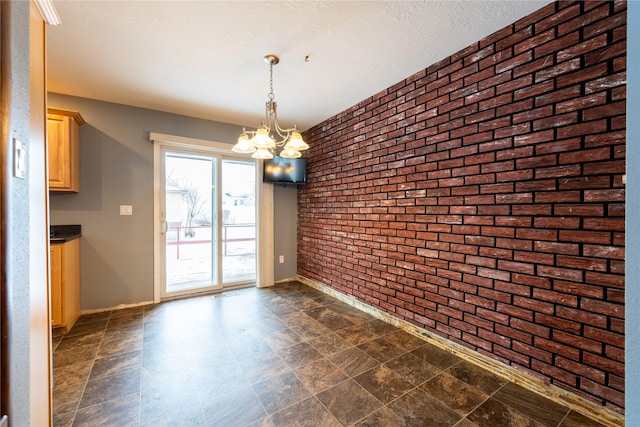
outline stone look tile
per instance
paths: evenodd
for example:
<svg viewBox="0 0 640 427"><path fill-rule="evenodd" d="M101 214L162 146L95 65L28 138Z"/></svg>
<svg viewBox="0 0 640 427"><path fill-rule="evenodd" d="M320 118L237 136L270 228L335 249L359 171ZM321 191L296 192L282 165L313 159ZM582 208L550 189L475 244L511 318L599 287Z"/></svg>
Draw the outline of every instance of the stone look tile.
<svg viewBox="0 0 640 427"><path fill-rule="evenodd" d="M493 398L490 398L481 405L470 414L466 418L480 427L509 427L513 426L524 427L542 427L545 425L534 420Z"/></svg>
<svg viewBox="0 0 640 427"><path fill-rule="evenodd" d="M294 371L297 376L303 383L310 392L316 394L335 385L348 379L348 376L328 360L324 358L323 359L317 360L299 368Z"/></svg>
<svg viewBox="0 0 640 427"><path fill-rule="evenodd" d="M273 423L269 417L267 417L250 424L246 427L276 427Z"/></svg>
<svg viewBox="0 0 640 427"><path fill-rule="evenodd" d="M76 383L54 388L53 393L53 415L59 415L74 411L77 409L86 383Z"/></svg>
<svg viewBox="0 0 640 427"><path fill-rule="evenodd" d="M93 361L86 361L63 367L54 369L53 374L54 388L66 386L72 384L82 383L86 382L92 369Z"/></svg>
<svg viewBox="0 0 640 427"><path fill-rule="evenodd" d="M116 340L117 339L138 338L143 336L143 326L141 322L139 325L118 327L110 327L105 330L103 339L106 341Z"/></svg>
<svg viewBox="0 0 640 427"><path fill-rule="evenodd" d="M335 365L347 374L351 376L355 376L372 368L378 364L377 360L369 356L361 350L355 347L332 355L329 358Z"/></svg>
<svg viewBox="0 0 640 427"><path fill-rule="evenodd" d="M95 379L100 377L128 371L133 371L140 372L142 360L142 352L140 350L131 352L118 354L96 359L92 368L90 379Z"/></svg>
<svg viewBox="0 0 640 427"><path fill-rule="evenodd" d="M375 333L379 336L383 336L387 334L392 333L398 330L398 328L391 324L379 319L376 319L368 322L368 327Z"/></svg>
<svg viewBox="0 0 640 427"><path fill-rule="evenodd" d="M233 360L221 360L216 363L213 363L208 366L203 366L190 374L192 378L191 381L193 388L204 402L212 399L216 399L220 396L251 385L251 384L239 364Z"/></svg>
<svg viewBox="0 0 640 427"><path fill-rule="evenodd" d="M352 346L343 338L338 335L334 333L329 333L320 337L309 340L308 342L322 354L326 356L345 350Z"/></svg>
<svg viewBox="0 0 640 427"><path fill-rule="evenodd" d="M598 423L529 392L443 350L316 290L292 281L267 289L253 288L133 308L81 316L71 332L54 340L53 427L90 426L231 426L258 427L355 425L392 427L418 425L468 427L536 427L546 425L566 427L601 427ZM485 395L493 395L462 418L476 400Z"/></svg>
<svg viewBox="0 0 640 427"><path fill-rule="evenodd" d="M142 336L136 336L132 337L121 338L107 341L102 341L100 348L98 352L98 357L101 357L138 350L142 350L143 342Z"/></svg>
<svg viewBox="0 0 640 427"><path fill-rule="evenodd" d="M94 333L99 332L104 332L106 328L108 321L108 317L94 321L90 321L84 322L80 318L64 338L68 338L80 335L85 335Z"/></svg>
<svg viewBox="0 0 640 427"><path fill-rule="evenodd" d="M320 303L310 298L305 297L292 302L291 301L291 305L292 305L300 310L308 310L320 307L322 306Z"/></svg>
<svg viewBox="0 0 640 427"><path fill-rule="evenodd" d="M255 357L261 354L265 354L273 351L273 349L268 345L266 341L258 337L253 336L241 341L234 341L228 346L236 358L248 358Z"/></svg>
<svg viewBox="0 0 640 427"><path fill-rule="evenodd" d="M344 329L338 330L336 333L341 336L349 343L354 346L359 345L377 338L377 334L365 323L361 323Z"/></svg>
<svg viewBox="0 0 640 427"><path fill-rule="evenodd" d="M466 383L446 373L443 373L423 384L420 388L441 401L461 415L466 415L488 398L488 395Z"/></svg>
<svg viewBox="0 0 640 427"><path fill-rule="evenodd" d="M331 309L335 311L342 317L350 321L354 324L359 324L369 322L376 319L373 316L367 313L363 312L348 304L340 302L327 306Z"/></svg>
<svg viewBox="0 0 640 427"><path fill-rule="evenodd" d="M328 318L333 318L337 316L335 312L326 307L322 306L317 308L304 311L308 316L318 321L325 320Z"/></svg>
<svg viewBox="0 0 640 427"><path fill-rule="evenodd" d="M276 304L269 307L269 310L275 314L276 315L280 316L295 312L297 311L297 309L291 305L285 302L281 302L283 303Z"/></svg>
<svg viewBox="0 0 640 427"><path fill-rule="evenodd" d="M331 413L344 425L349 425L361 419L380 408L382 405L378 400L353 380L350 380L339 384L317 395L316 396Z"/></svg>
<svg viewBox="0 0 640 427"><path fill-rule="evenodd" d="M567 417L563 421L560 425L560 427L603 427L603 425L578 413L571 411Z"/></svg>
<svg viewBox="0 0 640 427"><path fill-rule="evenodd" d="M347 319L338 315L333 316L319 319L319 322L329 329L333 331L337 331L354 325L354 323Z"/></svg>
<svg viewBox="0 0 640 427"><path fill-rule="evenodd" d="M302 343L283 349L277 352L280 357L287 365L293 369L319 359L323 357L317 350L307 343Z"/></svg>
<svg viewBox="0 0 640 427"><path fill-rule="evenodd" d="M430 344L423 345L410 353L430 363L440 369L444 370L452 366L461 361L457 356L447 351Z"/></svg>
<svg viewBox="0 0 640 427"><path fill-rule="evenodd" d="M422 360L410 353L408 353L384 363L387 367L408 381L417 386L427 381L440 373L440 370L426 361Z"/></svg>
<svg viewBox="0 0 640 427"><path fill-rule="evenodd" d="M246 377L250 384L261 382L269 378L288 372L290 369L282 359L274 352L272 352L249 359L245 359L238 361L239 366L244 372Z"/></svg>
<svg viewBox="0 0 640 427"><path fill-rule="evenodd" d="M362 420L354 424L354 427L382 427L401 426L405 425L404 421L398 416L386 407L384 407L379 410L368 416Z"/></svg>
<svg viewBox="0 0 640 427"><path fill-rule="evenodd" d="M122 373L101 377L88 381L80 403L79 408L83 408L102 403L106 401L130 395L139 393L140 389L141 375L140 369L136 371L127 371Z"/></svg>
<svg viewBox="0 0 640 427"><path fill-rule="evenodd" d="M104 336L104 331L99 331L95 332L72 336L66 336L60 340L60 342L56 348L57 351L73 350L78 348L79 346L100 344Z"/></svg>
<svg viewBox="0 0 640 427"><path fill-rule="evenodd" d="M274 425L279 426L286 426L315 427L319 426L326 427L338 427L342 425L337 420L314 396L305 400L295 404L272 415L271 419Z"/></svg>
<svg viewBox="0 0 640 427"><path fill-rule="evenodd" d="M545 398L514 383L508 383L493 395L494 398L532 419L548 425L553 425L557 424L557 420L561 419L568 414L569 409L559 404Z"/></svg>
<svg viewBox="0 0 640 427"><path fill-rule="evenodd" d="M193 389L193 384L186 382L177 383L172 382L166 386L153 388L144 387L141 391L141 405L140 409L141 425L147 425L151 426L164 425L186 426L206 425L205 416L199 398L194 398Z"/></svg>
<svg viewBox="0 0 640 427"><path fill-rule="evenodd" d="M390 409L404 421L405 425L412 426L422 426L445 427L454 426L462 417L443 403L419 389L414 389L405 395L394 401L388 405Z"/></svg>
<svg viewBox="0 0 640 427"><path fill-rule="evenodd" d="M298 326L307 322L315 320L305 313L300 311L297 311L281 316L281 320L289 327Z"/></svg>
<svg viewBox="0 0 640 427"><path fill-rule="evenodd" d="M246 425L263 418L267 415L251 387L246 387L230 393L222 395L216 399L208 401L202 401L205 415L208 425L217 426L229 426Z"/></svg>
<svg viewBox="0 0 640 427"><path fill-rule="evenodd" d="M457 427L479 427L477 424L472 422L466 418L465 418L461 420L454 426Z"/></svg>
<svg viewBox="0 0 640 427"><path fill-rule="evenodd" d="M297 326L293 326L292 329L304 340L309 340L323 335L331 332L331 330L326 327L319 322L315 321L309 322Z"/></svg>
<svg viewBox="0 0 640 427"><path fill-rule="evenodd" d="M507 380L497 376L482 368L467 361L464 360L449 369L447 372L457 378L475 387L488 394L492 394L493 393L508 382Z"/></svg>
<svg viewBox="0 0 640 427"><path fill-rule="evenodd" d="M262 404L269 414L276 412L311 396L310 392L305 388L303 383L292 373L286 373L252 386L255 391Z"/></svg>
<svg viewBox="0 0 640 427"><path fill-rule="evenodd" d="M74 410L73 412L69 412L64 414L57 415L59 414L54 414L52 418L53 418L53 427L72 427L74 419L76 414Z"/></svg>
<svg viewBox="0 0 640 427"><path fill-rule="evenodd" d="M84 408L78 410L75 417L73 425L82 426L135 426L139 425L140 401L138 394L128 396L106 401L100 404Z"/></svg>
<svg viewBox="0 0 640 427"><path fill-rule="evenodd" d="M382 338L378 338L371 341L365 342L357 347L366 353L381 362L386 362L386 361L399 356L405 353L404 351L399 349Z"/></svg>
<svg viewBox="0 0 640 427"><path fill-rule="evenodd" d="M425 341L420 338L410 334L404 331L397 329L396 331L391 333L384 336L385 340L399 348L407 352L412 351L424 345L425 345Z"/></svg>
<svg viewBox="0 0 640 427"><path fill-rule="evenodd" d="M54 353L54 358L53 365L54 369L74 364L85 361L92 361L96 357L100 344L93 344L89 345L84 345L77 348L63 351L58 351Z"/></svg>
<svg viewBox="0 0 640 427"><path fill-rule="evenodd" d="M404 394L415 386L396 374L384 365L380 365L354 378L361 386L383 403L388 403Z"/></svg>
<svg viewBox="0 0 640 427"><path fill-rule="evenodd" d="M299 343L303 340L299 335L292 330L287 327L287 329L284 329L272 331L263 335L263 338L269 346L271 348L274 350L279 350Z"/></svg>

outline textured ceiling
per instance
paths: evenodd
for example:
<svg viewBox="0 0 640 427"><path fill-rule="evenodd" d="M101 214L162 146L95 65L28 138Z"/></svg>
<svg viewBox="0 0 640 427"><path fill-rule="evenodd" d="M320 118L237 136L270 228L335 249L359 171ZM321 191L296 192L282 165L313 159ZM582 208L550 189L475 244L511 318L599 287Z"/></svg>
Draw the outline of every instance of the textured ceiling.
<svg viewBox="0 0 640 427"><path fill-rule="evenodd" d="M546 5L549 1L526 0L518 1L144 1L72 1L54 2L62 23L48 30L48 87L50 91L252 127L257 126L264 115L264 106L269 88L269 68L262 58L267 54L278 54L281 63L274 67L274 92L281 124L306 129Z"/></svg>

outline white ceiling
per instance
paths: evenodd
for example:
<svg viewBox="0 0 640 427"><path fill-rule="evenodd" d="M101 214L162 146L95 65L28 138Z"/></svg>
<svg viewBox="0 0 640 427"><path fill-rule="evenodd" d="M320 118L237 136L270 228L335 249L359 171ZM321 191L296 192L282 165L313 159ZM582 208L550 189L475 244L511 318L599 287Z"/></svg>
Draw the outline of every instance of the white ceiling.
<svg viewBox="0 0 640 427"><path fill-rule="evenodd" d="M281 124L307 129L544 6L549 0L493 1L118 1L71 0L54 2L62 23L48 29L48 89L53 92L146 108L256 128L264 116L264 106L269 88L269 67L262 59L267 53L280 56L280 64L274 66L274 92Z"/></svg>

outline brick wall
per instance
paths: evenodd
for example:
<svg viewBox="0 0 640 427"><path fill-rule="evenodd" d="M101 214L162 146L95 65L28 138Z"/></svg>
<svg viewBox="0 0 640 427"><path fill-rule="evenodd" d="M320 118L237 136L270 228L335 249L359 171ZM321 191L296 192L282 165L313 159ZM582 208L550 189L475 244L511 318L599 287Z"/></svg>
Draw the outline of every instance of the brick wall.
<svg viewBox="0 0 640 427"><path fill-rule="evenodd" d="M626 2L556 2L381 92L305 132L309 145L309 183L298 190L298 273L391 314L621 413L624 406L624 271L625 192L622 177L625 172Z"/></svg>

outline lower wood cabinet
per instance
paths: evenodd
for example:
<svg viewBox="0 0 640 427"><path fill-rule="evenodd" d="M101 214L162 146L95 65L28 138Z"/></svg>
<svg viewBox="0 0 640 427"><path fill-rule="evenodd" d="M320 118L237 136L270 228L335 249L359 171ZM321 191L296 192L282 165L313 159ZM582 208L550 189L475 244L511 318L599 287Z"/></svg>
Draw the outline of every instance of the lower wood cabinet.
<svg viewBox="0 0 640 427"><path fill-rule="evenodd" d="M50 291L52 327L64 333L68 332L73 326L80 314L80 266L79 262L80 246L80 239L75 239L62 243L52 243L50 246L50 266L51 284Z"/></svg>

